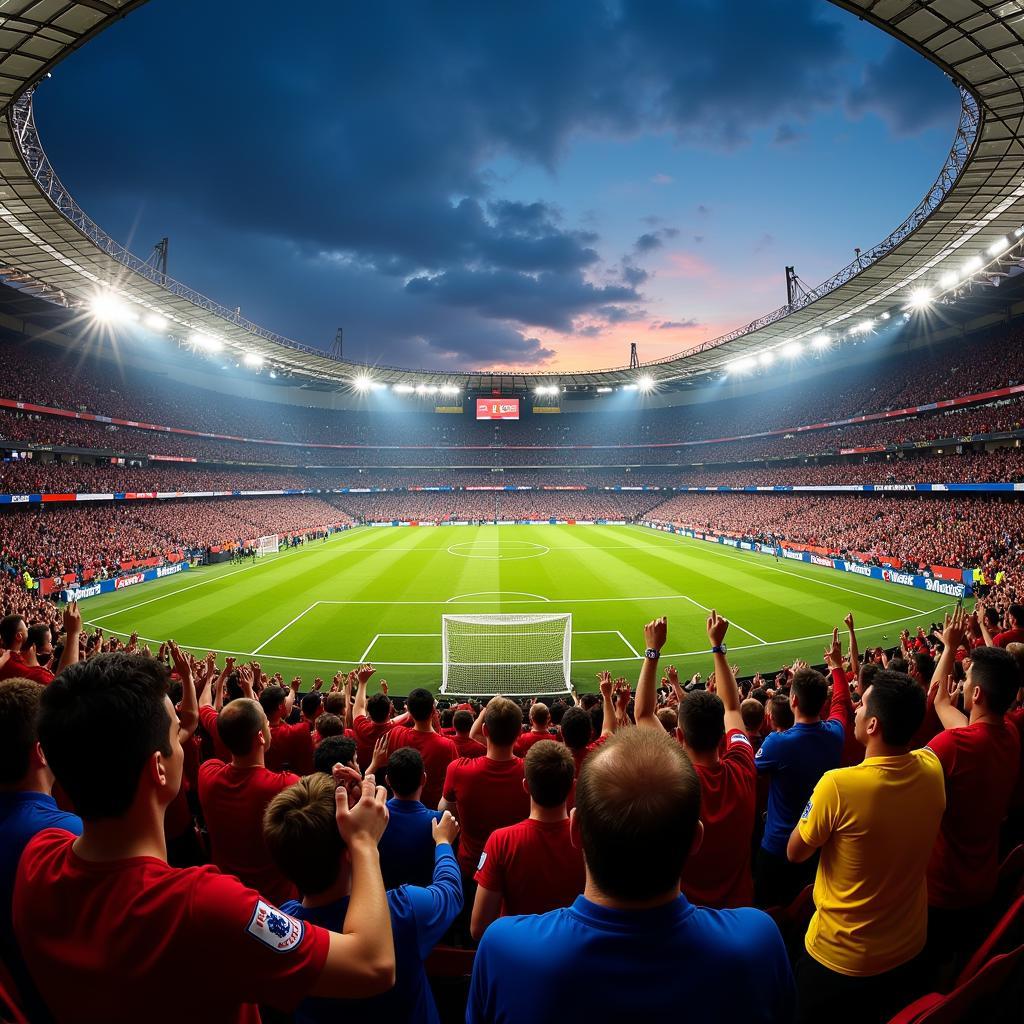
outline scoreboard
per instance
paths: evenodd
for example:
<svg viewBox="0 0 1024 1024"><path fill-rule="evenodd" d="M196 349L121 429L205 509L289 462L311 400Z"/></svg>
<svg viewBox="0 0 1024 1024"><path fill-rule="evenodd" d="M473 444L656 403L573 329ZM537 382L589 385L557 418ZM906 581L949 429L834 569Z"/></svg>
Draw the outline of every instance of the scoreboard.
<svg viewBox="0 0 1024 1024"><path fill-rule="evenodd" d="M476 420L520 420L520 399L516 398L497 399L493 398L476 398Z"/></svg>

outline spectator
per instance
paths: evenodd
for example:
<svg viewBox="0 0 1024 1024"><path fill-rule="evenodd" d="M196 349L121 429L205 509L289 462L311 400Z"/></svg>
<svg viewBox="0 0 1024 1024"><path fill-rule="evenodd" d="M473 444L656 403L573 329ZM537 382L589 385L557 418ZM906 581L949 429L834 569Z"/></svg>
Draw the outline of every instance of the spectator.
<svg viewBox="0 0 1024 1024"><path fill-rule="evenodd" d="M744 732L750 742L755 753L759 749L763 739L763 728L766 715L765 706L760 700L753 698L747 698L740 704L740 712L743 723Z"/></svg>
<svg viewBox="0 0 1024 1024"><path fill-rule="evenodd" d="M406 705L414 726L395 726L388 734L388 755L403 747L410 746L420 751L427 777L421 799L428 808L436 808L441 798L447 767L458 755L454 744L450 739L443 737L434 729L435 701L433 694L422 688L416 688L409 694Z"/></svg>
<svg viewBox="0 0 1024 1024"><path fill-rule="evenodd" d="M366 694L367 683L375 670L369 665L362 665L356 671L357 688L352 713L352 729L357 741L357 758L361 770L366 771L372 758L374 747L379 739L390 731L393 726L407 720L408 716L392 721L393 705L387 693L387 682L382 680L383 691L368 698Z"/></svg>
<svg viewBox="0 0 1024 1024"><path fill-rule="evenodd" d="M791 683L790 704L796 724L784 732L775 732L766 737L755 759L758 771L771 777L766 822L755 873L755 899L758 906L787 905L813 877L814 863L791 864L785 856L788 840L817 782L825 772L839 766L846 733L852 717L852 706L836 628L831 647L825 651L826 662L832 671L833 689L829 719L822 721L821 714L828 697L827 682L819 672L805 667L796 670Z"/></svg>
<svg viewBox="0 0 1024 1024"><path fill-rule="evenodd" d="M363 784L351 809L346 789L338 790L337 821L352 860L352 901L344 936L293 921L237 880L208 867L174 869L165 862L163 818L180 785L183 765L182 739L196 726L195 692L188 665L174 646L171 651L183 683L182 726L167 695L167 671L155 658L125 654L99 655L64 671L43 693L38 735L47 761L84 820L82 836L48 828L27 845L19 865L13 905L14 930L28 968L37 983L59 978L43 990L48 1009L59 1024L89 1020L118 1024L175 1024L181 1019L181 999L154 999L154 993L177 993L198 964L218 964L216 984L203 989L203 1014L212 1020L257 1021L255 1004L264 1003L290 1011L306 995L360 997L378 994L394 984L394 952L375 846L387 820L383 789L374 794L372 779Z"/></svg>
<svg viewBox="0 0 1024 1024"><path fill-rule="evenodd" d="M483 744L472 738L470 734L475 721L472 712L463 709L455 712L452 719L454 734L451 738L456 747L459 758L476 758L485 756L488 748Z"/></svg>
<svg viewBox="0 0 1024 1024"><path fill-rule="evenodd" d="M687 856L700 841L700 783L681 747L660 730L629 728L614 736L587 760L576 786L576 806L570 825L573 841L582 847L586 868L586 890L570 907L542 915L500 918L485 931L475 958L467 1015L468 1024L486 1021L530 1021L536 1024L562 1024L570 1020L637 1020L656 1024L680 1020L680 993L685 993L685 1015L694 1019L741 1024L790 1020L794 1010L793 983L782 940L772 920L754 909L720 911L692 906L678 889ZM596 980L593 984L572 983L581 977ZM732 993L749 993L751 998L730 998Z"/></svg>
<svg viewBox="0 0 1024 1024"><path fill-rule="evenodd" d="M358 772L359 768L356 759L356 743L351 737L338 735L326 739L318 745L314 752L314 771L331 775L335 764L340 764Z"/></svg>
<svg viewBox="0 0 1024 1024"><path fill-rule="evenodd" d="M396 963L395 983L388 992L369 1000L310 998L301 1003L295 1015L296 1024L318 1024L337 1021L379 1023L387 1021L433 1024L440 1022L422 962L451 924L462 905L459 874L451 846L459 827L449 813L433 823L434 863L431 881L426 887L403 885L386 891ZM303 779L277 796L267 809L264 826L266 842L281 872L304 894L303 902L289 901L281 909L296 919L340 933L349 925L352 881L349 852L335 822L335 783L320 773Z"/></svg>
<svg viewBox="0 0 1024 1024"><path fill-rule="evenodd" d="M530 730L522 734L516 742L514 751L517 756L525 758L528 752L536 742L557 739L550 732L551 717L549 707L541 702L535 702L530 709Z"/></svg>
<svg viewBox="0 0 1024 1024"><path fill-rule="evenodd" d="M426 780L423 760L418 750L411 747L404 747L395 751L387 761L387 779L394 796L388 803L389 817L388 825L379 845L382 873L386 890L390 890L404 884L428 885L433 874L434 858L433 825L442 818L442 811L427 808L420 799Z"/></svg>
<svg viewBox="0 0 1024 1024"><path fill-rule="evenodd" d="M898 672L877 672L856 711L855 734L867 753L860 765L827 771L819 781L788 842L788 857L801 862L822 851L814 891L815 914L806 933L806 954L797 967L799 1020L808 1024L825 1019L853 1024L886 1021L920 993L924 980L922 957L928 930L928 864L946 804L942 767L931 749L909 749L925 713L925 694L915 682Z"/></svg>
<svg viewBox="0 0 1024 1024"><path fill-rule="evenodd" d="M51 794L54 778L38 741L37 726L43 689L38 683L25 679L11 679L0 683L0 961L8 967L27 1017L33 1021L46 1021L49 1015L25 967L12 927L12 901L19 858L31 839L44 829L59 829L77 836L81 834L82 822L76 815L59 810Z"/></svg>
<svg viewBox="0 0 1024 1024"><path fill-rule="evenodd" d="M276 795L296 782L300 776L293 773L272 771L265 767L265 755L272 743L270 725L259 702L240 697L226 705L218 715L217 726L220 737L231 753L230 764L214 758L204 761L199 767L198 796L209 833L212 861L224 874L232 874L279 906L296 895L289 881L276 868L263 841L262 823L265 810Z"/></svg>
<svg viewBox="0 0 1024 1024"><path fill-rule="evenodd" d="M563 743L533 744L524 761L525 784L530 796L530 817L520 823L497 829L488 837L474 875L477 886L471 921L471 937L478 940L490 924L500 916L539 914L570 905L584 889L585 872L581 850L571 842L566 801L574 783L574 761Z"/></svg>
<svg viewBox="0 0 1024 1024"><path fill-rule="evenodd" d="M767 716L773 732L784 732L793 726L795 718L789 697L783 693L778 693L771 697L767 709Z"/></svg>
<svg viewBox="0 0 1024 1024"><path fill-rule="evenodd" d="M293 724L288 724L287 719L292 709L300 681L297 677L290 689L276 685L268 685L259 694L258 699L268 719L272 743L267 745L267 767L273 771L281 771L288 768L300 775L312 772L313 742L309 724L302 720Z"/></svg>
<svg viewBox="0 0 1024 1024"><path fill-rule="evenodd" d="M1019 643L1024 642L1024 605L1014 604L1009 607L1006 617L1008 628L996 635L993 639L993 644L1004 649L1011 643Z"/></svg>

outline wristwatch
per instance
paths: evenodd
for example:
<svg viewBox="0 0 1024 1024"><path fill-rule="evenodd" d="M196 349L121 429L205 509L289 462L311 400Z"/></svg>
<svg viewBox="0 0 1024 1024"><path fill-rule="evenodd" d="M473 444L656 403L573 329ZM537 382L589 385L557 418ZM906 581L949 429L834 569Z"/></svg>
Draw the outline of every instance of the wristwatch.
<svg viewBox="0 0 1024 1024"><path fill-rule="evenodd" d="M660 658L660 651L656 649L650 648L645 649L644 658L651 660L656 660Z"/></svg>
<svg viewBox="0 0 1024 1024"><path fill-rule="evenodd" d="M712 654L726 654L727 650L727 647L725 643L718 645L714 645L711 649Z"/></svg>

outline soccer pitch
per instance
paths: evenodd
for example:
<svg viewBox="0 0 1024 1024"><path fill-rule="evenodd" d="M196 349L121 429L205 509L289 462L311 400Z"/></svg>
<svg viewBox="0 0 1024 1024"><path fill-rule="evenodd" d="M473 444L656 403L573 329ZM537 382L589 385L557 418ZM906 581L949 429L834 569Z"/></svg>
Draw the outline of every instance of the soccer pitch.
<svg viewBox="0 0 1024 1024"><path fill-rule="evenodd" d="M446 614L572 612L572 677L579 689L596 689L596 673L604 667L635 682L643 649L643 623L666 614L670 633L662 664L675 663L683 676L712 669L704 622L712 606L732 622L728 637L730 657L742 674L774 669L797 658L820 663L826 639L849 611L854 612L860 646L895 645L901 629L927 626L953 604L948 597L792 561L785 561L633 526L484 526L359 528L246 564L206 567L81 603L84 621L124 638L134 631L154 648L170 637L198 655L210 650L258 661L269 674L279 670L287 680L301 674L305 690L317 674L329 682L335 672L370 660L398 694L420 685L437 689L441 676L441 615Z"/></svg>

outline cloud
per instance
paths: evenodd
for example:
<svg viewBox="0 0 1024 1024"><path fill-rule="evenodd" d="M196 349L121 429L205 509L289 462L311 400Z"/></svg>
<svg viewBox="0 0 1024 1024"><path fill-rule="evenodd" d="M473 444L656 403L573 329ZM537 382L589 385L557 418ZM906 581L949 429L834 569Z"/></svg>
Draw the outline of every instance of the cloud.
<svg viewBox="0 0 1024 1024"><path fill-rule="evenodd" d="M651 177L650 181L654 184L664 186L673 183L674 179L672 176L664 173L657 173Z"/></svg>
<svg viewBox="0 0 1024 1024"><path fill-rule="evenodd" d="M789 145L801 140L806 136L804 132L787 123L784 123L777 126L773 140L776 145Z"/></svg>
<svg viewBox="0 0 1024 1024"><path fill-rule="evenodd" d="M655 321L650 324L650 329L655 330L674 330L700 328L703 325L695 319L690 318L682 321Z"/></svg>
<svg viewBox="0 0 1024 1024"><path fill-rule="evenodd" d="M765 232L755 242L752 249L753 253L759 253L774 246L776 240L773 234Z"/></svg>
<svg viewBox="0 0 1024 1024"><path fill-rule="evenodd" d="M663 243L659 233L645 233L638 237L635 243L636 250L640 252L649 252L662 246Z"/></svg>

